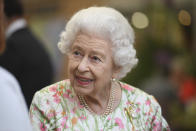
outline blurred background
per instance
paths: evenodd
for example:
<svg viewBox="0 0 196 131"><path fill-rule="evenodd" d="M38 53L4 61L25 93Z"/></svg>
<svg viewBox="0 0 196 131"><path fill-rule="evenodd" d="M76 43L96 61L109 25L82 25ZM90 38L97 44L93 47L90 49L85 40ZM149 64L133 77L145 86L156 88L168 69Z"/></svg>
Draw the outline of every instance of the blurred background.
<svg viewBox="0 0 196 131"><path fill-rule="evenodd" d="M74 13L80 9L89 7L90 6L109 6L117 9L124 14L134 29L136 35L135 46L139 60L137 67L132 70L123 81L124 81L145 91L155 96L155 97L162 107L163 116L166 118L173 131L192 131L196 130L196 49L196 24L195 26L196 18L196 0L81 0L22 0L25 7L25 15L31 28L38 38L44 42L44 45L50 54L52 59L55 72L55 82L66 78L66 60L65 56L61 54L57 48L57 43L61 32L65 27L66 23Z"/></svg>

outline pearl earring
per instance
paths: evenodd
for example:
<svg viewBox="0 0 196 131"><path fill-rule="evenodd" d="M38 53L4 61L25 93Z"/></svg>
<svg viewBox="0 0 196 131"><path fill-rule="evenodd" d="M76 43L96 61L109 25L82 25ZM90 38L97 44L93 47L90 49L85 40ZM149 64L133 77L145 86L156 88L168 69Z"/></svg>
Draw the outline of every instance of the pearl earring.
<svg viewBox="0 0 196 131"><path fill-rule="evenodd" d="M111 79L113 83L114 82L117 80L114 78Z"/></svg>

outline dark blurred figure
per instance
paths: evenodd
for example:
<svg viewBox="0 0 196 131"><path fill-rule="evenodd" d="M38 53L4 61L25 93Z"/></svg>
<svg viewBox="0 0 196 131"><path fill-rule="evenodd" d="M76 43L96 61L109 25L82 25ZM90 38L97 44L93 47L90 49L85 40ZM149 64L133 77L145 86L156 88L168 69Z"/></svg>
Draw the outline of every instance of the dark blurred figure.
<svg viewBox="0 0 196 131"><path fill-rule="evenodd" d="M174 59L173 60L171 66L171 73L170 78L172 82L174 87L177 88L178 92L178 96L181 103L186 107L191 102L195 99L196 95L196 80L192 74L191 76L191 71L189 65L191 65L190 59L188 59L188 57L179 56Z"/></svg>
<svg viewBox="0 0 196 131"><path fill-rule="evenodd" d="M6 25L6 48L4 53L0 58L0 65L2 66L11 72L18 80L20 84L28 106L29 107L31 103L34 93L47 85L51 84L51 83L53 79L53 70L51 61L48 54L44 48L42 43L40 43L33 34L28 27L26 21L23 16L24 14L23 8L22 4L20 0L4 0L4 6Z"/></svg>
<svg viewBox="0 0 196 131"><path fill-rule="evenodd" d="M162 108L162 113L164 117L171 126L172 131L178 131L174 129L176 128L173 124L173 122L171 116L171 111L173 107L174 106L179 104L177 94L177 89L173 87L173 84L169 78L171 74L170 68L169 68L172 57L171 53L168 51L164 49L157 49L157 52L155 53L154 62L155 60L156 69L152 76L151 76L145 81L141 84L141 88L147 92L148 93L153 95L157 100L161 106Z"/></svg>
<svg viewBox="0 0 196 131"><path fill-rule="evenodd" d="M173 85L173 87L177 89L177 93L179 101L181 104L181 106L177 106L173 108L172 115L175 126L176 124L177 130L175 131L195 131L196 129L195 123L196 119L196 81L195 77L191 74L192 69L190 67L191 64L190 57L186 56L181 56L181 55L173 58L171 65L171 73L169 78L171 81Z"/></svg>
<svg viewBox="0 0 196 131"><path fill-rule="evenodd" d="M4 17L3 9L4 5L3 7L3 0L0 0L0 54L4 51L5 47L5 41L4 37L5 37L4 33L4 29L3 22L4 24L3 18L4 20L3 15Z"/></svg>

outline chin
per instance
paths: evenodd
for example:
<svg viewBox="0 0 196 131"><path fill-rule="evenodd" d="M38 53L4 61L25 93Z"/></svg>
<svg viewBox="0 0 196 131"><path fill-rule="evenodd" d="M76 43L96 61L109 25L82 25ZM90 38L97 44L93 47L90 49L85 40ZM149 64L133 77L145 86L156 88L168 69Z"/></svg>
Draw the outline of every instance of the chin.
<svg viewBox="0 0 196 131"><path fill-rule="evenodd" d="M75 93L78 94L83 95L87 95L91 94L91 90L82 88L80 87L74 87Z"/></svg>
<svg viewBox="0 0 196 131"><path fill-rule="evenodd" d="M75 83L73 85L74 90L76 94L85 95L91 94L92 90L93 92L93 87L91 86L85 86L87 87L80 86Z"/></svg>

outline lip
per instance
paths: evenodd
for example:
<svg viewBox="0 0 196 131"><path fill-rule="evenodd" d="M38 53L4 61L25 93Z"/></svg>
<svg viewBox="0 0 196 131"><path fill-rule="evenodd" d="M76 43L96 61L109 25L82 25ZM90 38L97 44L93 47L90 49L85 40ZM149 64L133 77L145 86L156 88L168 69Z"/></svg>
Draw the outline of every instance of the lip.
<svg viewBox="0 0 196 131"><path fill-rule="evenodd" d="M77 83L82 86L87 86L94 80L86 77L80 76L79 76L75 76Z"/></svg>

